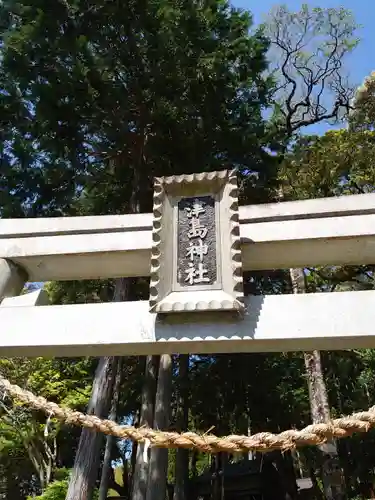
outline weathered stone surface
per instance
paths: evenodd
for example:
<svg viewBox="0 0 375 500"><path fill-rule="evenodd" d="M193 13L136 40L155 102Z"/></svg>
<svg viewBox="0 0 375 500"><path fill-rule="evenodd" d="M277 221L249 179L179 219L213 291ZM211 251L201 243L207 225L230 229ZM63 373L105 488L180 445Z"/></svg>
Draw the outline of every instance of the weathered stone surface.
<svg viewBox="0 0 375 500"><path fill-rule="evenodd" d="M206 286L209 288L217 281L217 252L216 231L215 208L215 199L211 196L198 196L181 199L178 204L177 254L177 282L180 286L191 288Z"/></svg>

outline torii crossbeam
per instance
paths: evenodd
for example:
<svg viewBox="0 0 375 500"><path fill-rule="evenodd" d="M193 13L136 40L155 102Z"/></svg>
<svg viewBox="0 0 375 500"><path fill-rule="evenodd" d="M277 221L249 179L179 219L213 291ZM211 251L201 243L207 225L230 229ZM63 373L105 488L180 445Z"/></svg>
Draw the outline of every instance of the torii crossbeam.
<svg viewBox="0 0 375 500"><path fill-rule="evenodd" d="M281 295L245 298L245 313L240 317L236 312L220 311L191 314L186 311L166 317L149 311L148 301L64 306L22 305L14 309L18 299L4 300L0 308L0 356L68 356L182 353L239 352L366 348L375 347L375 291ZM0 220L0 298L18 294L26 280L38 281L145 276L150 274L153 214L134 215ZM375 193L332 198L239 207L239 218L243 270L253 270L323 265L370 264L375 262Z"/></svg>

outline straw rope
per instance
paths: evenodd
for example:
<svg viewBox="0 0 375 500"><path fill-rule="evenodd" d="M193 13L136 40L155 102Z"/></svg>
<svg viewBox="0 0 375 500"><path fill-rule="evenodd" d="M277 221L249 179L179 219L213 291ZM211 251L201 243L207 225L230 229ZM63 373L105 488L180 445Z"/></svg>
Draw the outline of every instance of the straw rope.
<svg viewBox="0 0 375 500"><path fill-rule="evenodd" d="M310 425L301 430L289 430L276 434L264 432L250 436L240 435L231 435L220 437L209 434L199 434L192 432L186 432L182 433L161 431L143 427L121 426L111 420L105 420L60 406L17 386L0 376L0 390L6 393L36 410L42 411L48 415L68 424L79 426L123 439L129 439L141 443L147 443L153 446L163 448L179 448L198 449L204 452L214 453L221 452L236 452L257 451L266 452L274 450L285 450L308 445L320 445L333 439L348 437L357 432L367 432L375 426L375 406L368 410L333 420L327 423L315 424Z"/></svg>

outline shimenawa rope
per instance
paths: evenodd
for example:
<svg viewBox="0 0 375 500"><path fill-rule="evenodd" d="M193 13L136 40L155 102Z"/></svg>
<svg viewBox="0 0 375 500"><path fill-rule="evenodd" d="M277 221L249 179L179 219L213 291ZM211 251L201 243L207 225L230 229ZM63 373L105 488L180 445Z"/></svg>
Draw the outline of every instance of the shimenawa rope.
<svg viewBox="0 0 375 500"><path fill-rule="evenodd" d="M301 430L289 430L276 434L264 432L250 436L240 435L230 435L223 437L219 437L209 434L202 435L191 432L182 433L159 431L144 427L138 428L131 426L121 426L111 420L103 420L93 415L89 415L60 406L17 386L0 376L0 389L14 398L65 423L83 427L106 434L143 443L151 443L151 446L166 448L194 448L206 452L215 453L223 451L231 453L235 452L256 451L266 452L274 450L285 450L308 445L320 445L333 439L348 437L357 432L368 432L375 424L375 406L368 410L333 420L328 423L314 424L308 426Z"/></svg>

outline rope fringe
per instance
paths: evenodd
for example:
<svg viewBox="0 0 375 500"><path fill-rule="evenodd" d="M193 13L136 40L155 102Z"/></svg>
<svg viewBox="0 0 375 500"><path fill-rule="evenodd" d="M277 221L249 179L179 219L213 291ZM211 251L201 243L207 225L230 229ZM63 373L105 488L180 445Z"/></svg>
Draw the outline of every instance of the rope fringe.
<svg viewBox="0 0 375 500"><path fill-rule="evenodd" d="M230 435L223 437L207 434L201 435L191 432L178 433L161 431L143 427L121 426L111 420L103 420L93 415L89 415L60 406L17 386L0 376L0 389L14 398L26 404L36 410L40 411L65 423L97 431L123 439L127 439L160 448L176 448L197 449L203 452L215 453L224 452L232 453L239 452L255 451L268 452L274 450L288 450L303 446L312 445L317 446L335 439L347 437L359 432L367 432L375 426L375 406L368 410L333 420L328 423L314 424L308 426L301 430L288 430L278 434L263 432L251 436L239 435Z"/></svg>

